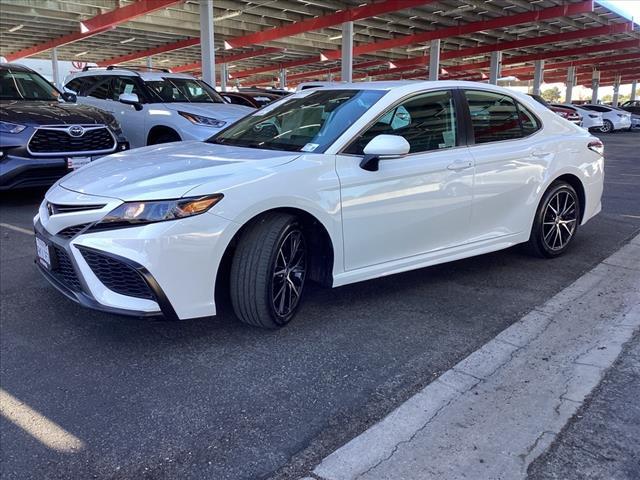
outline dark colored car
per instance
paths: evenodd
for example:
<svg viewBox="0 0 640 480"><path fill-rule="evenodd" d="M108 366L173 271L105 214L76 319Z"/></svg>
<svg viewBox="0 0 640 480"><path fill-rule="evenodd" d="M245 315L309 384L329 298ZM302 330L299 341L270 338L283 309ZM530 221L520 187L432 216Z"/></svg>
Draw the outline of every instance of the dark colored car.
<svg viewBox="0 0 640 480"><path fill-rule="evenodd" d="M629 100L619 106L622 109L636 115L640 115L640 100Z"/></svg>
<svg viewBox="0 0 640 480"><path fill-rule="evenodd" d="M255 108L260 108L278 99L282 98L282 96L270 93L254 92L244 92L240 93L236 92L223 92L219 94L230 103L247 106Z"/></svg>
<svg viewBox="0 0 640 480"><path fill-rule="evenodd" d="M567 120L577 125L582 125L582 118L579 113L569 108L558 106L552 105L547 102L544 98L539 95L531 94L527 94L538 102L553 111L558 115Z"/></svg>
<svg viewBox="0 0 640 480"><path fill-rule="evenodd" d="M36 72L26 67L12 64L0 64L0 190L50 185L70 171L102 156L129 148L118 123L112 115L92 107L74 104L75 95L67 93L63 94Z"/></svg>

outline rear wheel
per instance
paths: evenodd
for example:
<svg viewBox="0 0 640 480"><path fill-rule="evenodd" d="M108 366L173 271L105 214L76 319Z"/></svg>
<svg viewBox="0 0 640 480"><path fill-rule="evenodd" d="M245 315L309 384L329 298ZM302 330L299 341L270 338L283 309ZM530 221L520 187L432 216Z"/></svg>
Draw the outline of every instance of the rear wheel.
<svg viewBox="0 0 640 480"><path fill-rule="evenodd" d="M237 316L245 323L264 328L278 328L287 324L294 316L299 306L306 279L308 254L306 238L301 225L294 215L273 213L265 215L250 225L240 238L236 251L232 260L230 276L230 290L232 305Z"/></svg>
<svg viewBox="0 0 640 480"><path fill-rule="evenodd" d="M538 208L528 244L529 248L534 254L546 258L556 257L564 253L568 248L578 229L581 210L579 198L574 188L566 182L560 181L554 183L545 193Z"/></svg>
<svg viewBox="0 0 640 480"><path fill-rule="evenodd" d="M600 127L600 132L603 133L609 133L613 132L614 128L612 122L609 120L605 120L607 119L603 120L603 125L604 126Z"/></svg>

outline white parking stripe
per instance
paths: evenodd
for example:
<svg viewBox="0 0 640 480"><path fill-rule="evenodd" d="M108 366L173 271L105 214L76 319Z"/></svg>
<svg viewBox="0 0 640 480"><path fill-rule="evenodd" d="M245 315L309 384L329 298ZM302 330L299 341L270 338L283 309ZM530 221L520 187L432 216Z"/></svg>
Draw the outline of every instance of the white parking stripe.
<svg viewBox="0 0 640 480"><path fill-rule="evenodd" d="M84 447L84 443L79 439L2 389L0 389L0 414L9 421L17 426L49 448L61 452L70 453L78 451Z"/></svg>
<svg viewBox="0 0 640 480"><path fill-rule="evenodd" d="M5 223L0 223L0 227L2 227L22 233L30 235L34 235L34 231L20 227Z"/></svg>

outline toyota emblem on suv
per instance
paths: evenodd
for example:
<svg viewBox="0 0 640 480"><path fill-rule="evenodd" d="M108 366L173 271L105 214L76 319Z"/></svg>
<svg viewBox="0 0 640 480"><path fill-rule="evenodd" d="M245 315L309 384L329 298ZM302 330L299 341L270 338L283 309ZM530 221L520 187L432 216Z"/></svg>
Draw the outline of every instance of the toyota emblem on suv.
<svg viewBox="0 0 640 480"><path fill-rule="evenodd" d="M68 128L68 132L70 136L75 137L80 137L84 135L85 131L85 129L81 126L76 125Z"/></svg>

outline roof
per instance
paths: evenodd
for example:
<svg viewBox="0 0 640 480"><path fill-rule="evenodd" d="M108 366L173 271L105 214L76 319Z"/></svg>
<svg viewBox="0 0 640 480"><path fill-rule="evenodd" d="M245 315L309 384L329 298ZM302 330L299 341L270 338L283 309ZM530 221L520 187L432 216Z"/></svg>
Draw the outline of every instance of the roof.
<svg viewBox="0 0 640 480"><path fill-rule="evenodd" d="M22 65L15 63L0 63L0 69L10 69L15 71L19 71L32 72L33 70L23 65Z"/></svg>
<svg viewBox="0 0 640 480"><path fill-rule="evenodd" d="M355 56L354 77L359 78L393 76L400 78L424 73L429 42L420 40L398 45L397 40L419 34L447 29L453 32L441 42L441 65L462 72L469 64L474 65L474 74L488 68L479 60L488 60L487 48L502 43L513 45L504 50L504 68L515 58L554 52L553 62L604 58L608 53L618 55L637 55L640 51L640 32L631 30L629 20L596 2L591 11L536 19L538 13L548 9L574 7L592 3L584 0L426 0L421 2L410 2L413 7L358 19L354 28L354 43L357 48L374 45L371 49ZM214 11L216 54L218 62L226 60L231 77L244 85L253 85L272 81L276 69L285 65L291 83L325 78L329 73L339 73L340 24L265 41L259 41L227 50L224 45L260 32L268 32L353 9L371 8L385 2L369 3L358 0L269 0L215 0ZM195 0L164 1L169 6L105 29L85 38L58 47L58 59L82 62L122 63L123 55L130 65L144 65L146 56L153 55L154 65L187 71L198 72L200 57L199 3ZM0 55L9 57L14 52L79 32L80 23L110 12L114 7L114 0L0 0L2 4ZM513 25L455 33L456 28L527 13L532 15L530 20ZM394 72L389 63L409 61L417 62ZM567 53L578 47L601 48L598 52ZM34 58L49 58L49 51L35 53ZM120 0L121 9L131 5L133 0ZM323 62L319 51L330 58ZM606 44L617 44L607 50Z"/></svg>
<svg viewBox="0 0 640 480"><path fill-rule="evenodd" d="M142 78L143 80L148 81L161 80L165 78L176 78L193 79L194 77L188 74L177 73L158 71L132 70L124 68L123 69L115 68L112 69L98 68L79 72L72 74L73 78L85 76L108 75L133 76Z"/></svg>

